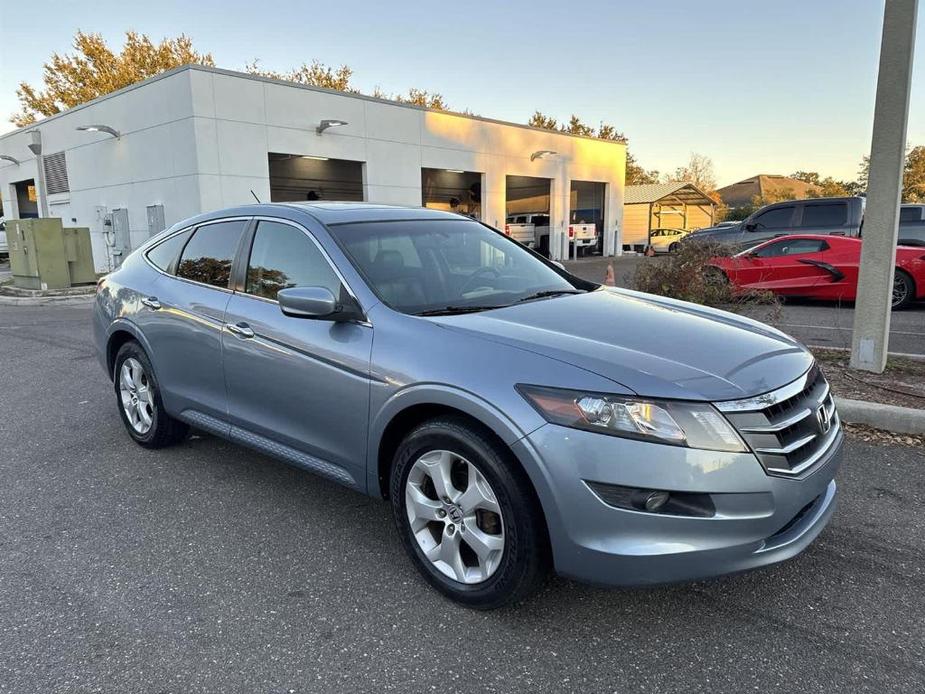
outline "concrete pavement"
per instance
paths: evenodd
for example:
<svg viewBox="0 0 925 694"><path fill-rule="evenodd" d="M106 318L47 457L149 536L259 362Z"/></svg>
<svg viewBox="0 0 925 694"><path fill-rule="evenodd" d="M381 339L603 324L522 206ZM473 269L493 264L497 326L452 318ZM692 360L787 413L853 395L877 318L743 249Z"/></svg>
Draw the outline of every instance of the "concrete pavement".
<svg viewBox="0 0 925 694"><path fill-rule="evenodd" d="M72 307L0 307L0 621L0 692L500 692L533 691L568 692L918 691L925 680L925 453L914 448L849 442L840 482L841 501L832 523L802 556L771 569L688 585L609 591L555 579L525 605L491 613L470 612L445 601L424 584L401 551L387 505L211 437L198 437L170 450L151 452L134 445L122 429L110 383L96 362L89 339L89 311Z"/></svg>

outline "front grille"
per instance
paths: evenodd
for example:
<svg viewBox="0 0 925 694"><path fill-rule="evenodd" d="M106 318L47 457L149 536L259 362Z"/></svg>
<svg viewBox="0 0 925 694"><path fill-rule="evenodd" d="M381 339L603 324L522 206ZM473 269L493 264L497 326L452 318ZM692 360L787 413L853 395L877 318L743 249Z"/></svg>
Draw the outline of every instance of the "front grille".
<svg viewBox="0 0 925 694"><path fill-rule="evenodd" d="M727 418L754 452L768 474L791 477L805 476L811 473L837 439L839 434L840 424L828 383L818 366L814 365L806 374L796 381L770 393L745 400L718 402L716 406Z"/></svg>

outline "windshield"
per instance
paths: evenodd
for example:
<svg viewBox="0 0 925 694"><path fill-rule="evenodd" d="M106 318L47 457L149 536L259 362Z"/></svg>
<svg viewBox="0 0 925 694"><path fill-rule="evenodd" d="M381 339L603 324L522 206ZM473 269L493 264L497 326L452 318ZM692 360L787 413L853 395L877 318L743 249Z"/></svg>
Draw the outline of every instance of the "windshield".
<svg viewBox="0 0 925 694"><path fill-rule="evenodd" d="M544 296L582 291L516 242L474 221L448 219L386 222L372 222L332 225L331 232L380 299L392 308L407 313L418 314L490 309Z"/></svg>

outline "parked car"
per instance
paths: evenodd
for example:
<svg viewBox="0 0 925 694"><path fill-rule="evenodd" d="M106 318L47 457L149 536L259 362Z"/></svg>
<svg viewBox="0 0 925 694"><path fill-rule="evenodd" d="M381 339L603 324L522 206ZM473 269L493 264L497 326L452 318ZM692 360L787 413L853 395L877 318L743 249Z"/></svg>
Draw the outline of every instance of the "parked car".
<svg viewBox="0 0 925 694"><path fill-rule="evenodd" d="M742 250L752 247L768 239L789 234L817 234L859 237L863 235L863 218L866 198L861 197L823 198L786 201L765 206L756 211L742 222L711 227L694 232L687 237L690 242L713 241L730 244ZM925 205L906 204L901 206L898 239L901 244L925 244Z"/></svg>
<svg viewBox="0 0 925 694"><path fill-rule="evenodd" d="M720 269L728 280L741 289L769 290L782 296L851 301L856 299L862 239L819 235L789 235L768 241L734 256L713 258L710 265ZM894 309L905 308L918 299L925 299L925 250L921 247L897 246L892 305Z"/></svg>
<svg viewBox="0 0 925 694"><path fill-rule="evenodd" d="M650 230L649 237L649 244L656 253L667 253L676 251L679 246L680 241L691 232L683 229L669 228L658 228Z"/></svg>
<svg viewBox="0 0 925 694"><path fill-rule="evenodd" d="M829 386L810 353L795 340L767 325L722 311L584 281L484 224L445 212L355 203L254 204L205 214L175 225L145 243L99 283L93 314L93 338L129 437L147 449L179 444L193 426L390 502L401 541L418 570L438 591L468 606L490 608L525 597L552 566L560 574L600 584L625 585L696 579L768 565L795 556L813 541L833 513L843 436Z"/></svg>

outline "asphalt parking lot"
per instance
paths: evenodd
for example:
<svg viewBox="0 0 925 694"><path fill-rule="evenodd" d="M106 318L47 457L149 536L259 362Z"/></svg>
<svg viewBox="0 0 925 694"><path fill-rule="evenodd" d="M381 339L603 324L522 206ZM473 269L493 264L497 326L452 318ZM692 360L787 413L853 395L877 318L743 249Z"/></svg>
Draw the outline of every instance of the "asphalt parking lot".
<svg viewBox="0 0 925 694"><path fill-rule="evenodd" d="M751 312L754 317L765 322L769 322L808 345L838 348L850 348L854 317L853 304L791 300L782 305L779 314L771 315L766 307L757 307ZM890 351L898 353L925 355L925 302L920 302L906 310L893 312L891 319ZM569 270L579 276L597 282L603 281L608 261L602 258L591 258L565 263ZM633 274L640 263L649 260L640 256L623 256L611 259L614 263L616 285L627 287L631 286Z"/></svg>
<svg viewBox="0 0 925 694"><path fill-rule="evenodd" d="M802 556L771 569L689 585L610 591L553 578L541 593L520 606L486 614L455 607L425 586L403 555L386 505L216 439L200 436L168 451L150 452L135 446L122 429L109 383L95 360L89 337L89 310L82 307L0 308L0 663L0 692L421 692L542 691L565 692L922 691L925 673L925 452L916 448L849 442L841 478L841 502L832 523Z"/></svg>

